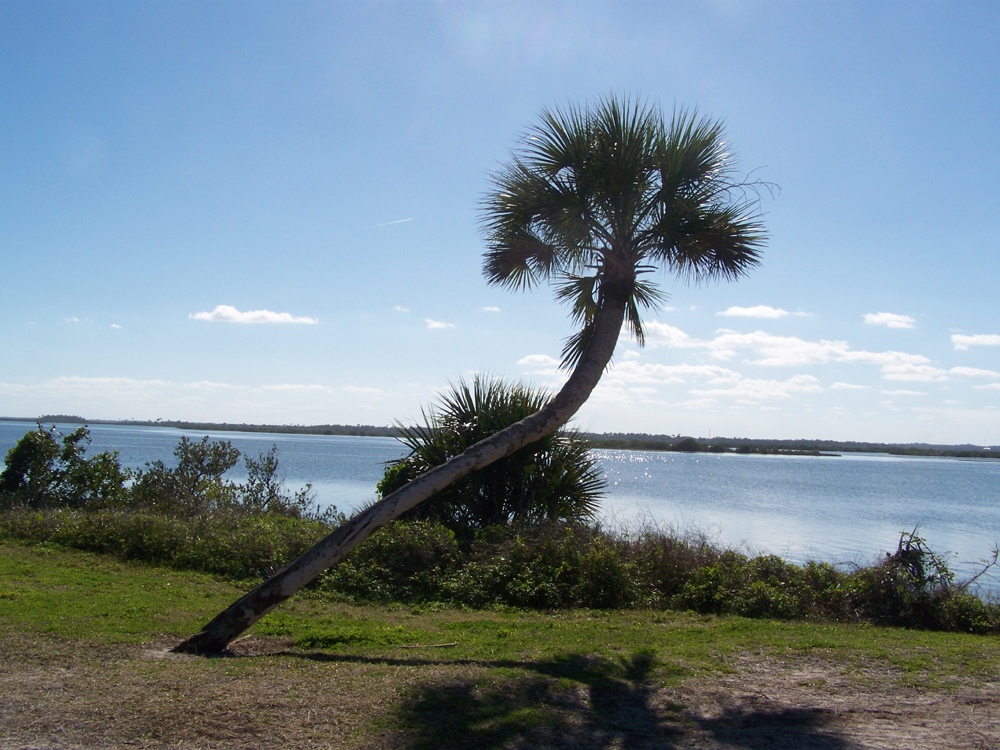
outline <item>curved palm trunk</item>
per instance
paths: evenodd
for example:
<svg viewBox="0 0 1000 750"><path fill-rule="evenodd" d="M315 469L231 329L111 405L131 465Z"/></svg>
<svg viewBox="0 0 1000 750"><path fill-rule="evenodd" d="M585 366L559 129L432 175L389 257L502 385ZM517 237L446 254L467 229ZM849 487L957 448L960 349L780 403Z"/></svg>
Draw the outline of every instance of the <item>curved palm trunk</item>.
<svg viewBox="0 0 1000 750"><path fill-rule="evenodd" d="M423 474L340 526L293 562L232 604L195 634L171 650L182 653L207 653L223 651L233 639L287 599L325 570L335 564L376 530L458 480L557 430L573 416L588 398L611 360L623 322L626 298L604 297L591 340L566 384L548 404L537 412L477 443L446 463Z"/></svg>

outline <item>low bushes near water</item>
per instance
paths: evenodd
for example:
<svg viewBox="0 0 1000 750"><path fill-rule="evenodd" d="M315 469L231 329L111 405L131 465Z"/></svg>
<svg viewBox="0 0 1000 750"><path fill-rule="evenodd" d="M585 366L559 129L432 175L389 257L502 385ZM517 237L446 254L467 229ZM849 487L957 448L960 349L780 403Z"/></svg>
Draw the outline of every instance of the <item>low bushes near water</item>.
<svg viewBox="0 0 1000 750"><path fill-rule="evenodd" d="M177 465L170 467L158 460L134 471L120 465L117 451L88 456L89 433L84 426L65 436L40 426L25 435L6 455L5 467L0 476L0 534L19 539L56 543L72 548L115 554L122 558L214 573L237 579L255 578L274 571L302 553L344 518L334 506L319 512L308 484L295 493L287 491L281 479L276 446L255 457L243 456L248 479L238 484L224 476L242 457L229 441L192 440L182 436L174 452Z"/></svg>
<svg viewBox="0 0 1000 750"><path fill-rule="evenodd" d="M682 535L653 528L630 534L611 533L596 526L557 524L518 530L488 529L469 545L460 545L446 527L428 522L406 522L386 526L322 577L318 589L359 602L440 602L478 607L560 608L564 607L615 608L650 607L759 618L836 620L975 633L1000 633L1000 606L982 601L957 582L942 558L930 551L916 532L902 534L897 551L874 564L846 571L825 563L810 562L801 567L772 555L754 557L721 547L699 533Z"/></svg>
<svg viewBox="0 0 1000 750"><path fill-rule="evenodd" d="M120 465L117 451L86 456L90 438L87 428L81 427L64 436L39 424L37 429L26 434L5 456L5 467L0 474L0 510L18 510L77 509L91 511L120 510L144 510L177 517L202 515L214 512L276 515L337 523L343 518L334 506L320 512L308 484L295 493L288 492L281 479L276 445L256 457L243 456L248 479L239 484L224 476L240 461L241 453L228 441L213 441L207 436L196 442L182 435L174 452L176 465L170 468L162 461L149 462L143 469L133 470Z"/></svg>
<svg viewBox="0 0 1000 750"><path fill-rule="evenodd" d="M721 547L704 536L652 529L630 534L609 532L595 525L557 524L516 529L490 527L466 542L437 521L397 521L381 529L310 586L311 595L363 603L443 604L476 608L599 609L658 608L757 618L833 620L974 633L1000 633L1000 606L976 597L954 580L943 559L933 554L916 534L903 534L897 551L870 565L844 571L825 563L792 564L774 555L752 556ZM243 579L264 576L295 558L333 527L322 522L281 516L225 512L173 517L156 511L20 510L0 513L0 536L115 554L122 557Z"/></svg>

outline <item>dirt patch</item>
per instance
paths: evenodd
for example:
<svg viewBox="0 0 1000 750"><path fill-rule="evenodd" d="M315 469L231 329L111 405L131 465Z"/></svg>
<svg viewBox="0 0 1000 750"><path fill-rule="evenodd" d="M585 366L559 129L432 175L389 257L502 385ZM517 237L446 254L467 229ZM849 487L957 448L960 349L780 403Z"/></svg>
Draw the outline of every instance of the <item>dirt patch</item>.
<svg viewBox="0 0 1000 750"><path fill-rule="evenodd" d="M400 651L376 657L294 652L280 639L249 638L234 645L232 656L210 659L168 654L169 642L148 643L144 647L98 645L42 636L11 634L0 641L0 748L297 748L301 747L430 749L473 748L785 748L958 748L1000 750L1000 683L958 678L945 685L921 686L918 675L873 664L857 664L816 652L784 656L745 654L726 663L727 670L664 687L654 660L635 659L624 671L602 672L595 663L534 662L496 664Z"/></svg>
<svg viewBox="0 0 1000 750"><path fill-rule="evenodd" d="M697 696L688 712L700 729L708 729L722 747L937 748L1000 750L1000 683L958 679L935 690L909 684L914 677L900 670L873 666L855 667L823 656L803 655L787 659L744 655L735 663L735 672L710 681L698 679L685 686ZM811 727L795 745L796 726Z"/></svg>

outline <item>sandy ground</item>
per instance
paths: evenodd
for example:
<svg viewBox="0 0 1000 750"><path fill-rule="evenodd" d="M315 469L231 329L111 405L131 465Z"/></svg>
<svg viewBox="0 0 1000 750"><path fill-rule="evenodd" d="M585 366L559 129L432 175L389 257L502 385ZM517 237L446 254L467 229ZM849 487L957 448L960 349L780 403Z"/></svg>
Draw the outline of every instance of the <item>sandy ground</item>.
<svg viewBox="0 0 1000 750"><path fill-rule="evenodd" d="M512 748L831 748L896 748L1000 750L1000 683L958 680L943 686L923 687L886 667L858 668L816 652L779 658L745 654L716 676L692 678L668 688L660 687L640 663L625 678L601 676L568 679L545 665L526 664L499 670L497 665L450 659L446 653L394 653L383 657L355 657L291 651L279 641L247 640L235 645L232 658L207 659L166 654L168 642L137 646L97 646L47 637L14 634L0 638L0 748L304 748L309 747L429 750Z"/></svg>

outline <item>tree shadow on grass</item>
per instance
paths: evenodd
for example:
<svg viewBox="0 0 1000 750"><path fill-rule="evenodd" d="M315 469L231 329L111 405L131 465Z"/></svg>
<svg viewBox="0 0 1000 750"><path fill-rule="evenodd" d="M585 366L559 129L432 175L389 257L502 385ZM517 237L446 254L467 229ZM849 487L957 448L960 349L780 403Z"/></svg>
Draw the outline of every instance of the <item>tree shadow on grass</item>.
<svg viewBox="0 0 1000 750"><path fill-rule="evenodd" d="M580 748L585 749L719 747L759 750L766 748L798 748L822 750L846 750L857 746L825 728L833 714L827 711L731 703L709 719L681 703L665 701L655 688L653 673L662 668L653 654L641 651L617 660L578 654L534 662L457 660L391 659L323 654L294 654L301 657L333 661L441 665L468 665L525 670L524 677L486 677L419 686L397 712L397 746L409 750L486 750L518 748Z"/></svg>

